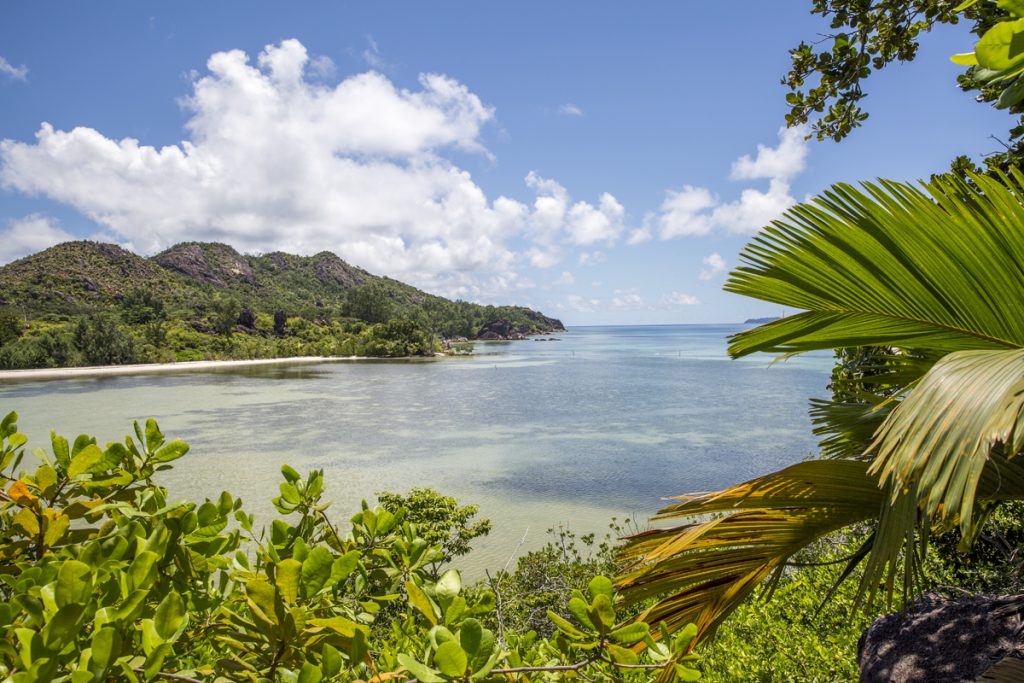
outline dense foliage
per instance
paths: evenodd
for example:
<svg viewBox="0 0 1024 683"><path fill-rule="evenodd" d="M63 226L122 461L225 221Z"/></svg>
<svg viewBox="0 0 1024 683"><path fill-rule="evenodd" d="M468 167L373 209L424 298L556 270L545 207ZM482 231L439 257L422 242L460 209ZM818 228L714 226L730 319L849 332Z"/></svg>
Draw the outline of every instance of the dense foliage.
<svg viewBox="0 0 1024 683"><path fill-rule="evenodd" d="M344 527L329 515L321 471L302 476L286 465L274 506L280 515L263 528L229 492L200 504L171 500L153 478L189 450L184 442L166 439L152 419L132 435L103 448L84 434L72 442L53 434L50 453L36 448L37 466L20 470L26 442L12 412L0 424L0 475L5 481L0 509L0 674L14 683L53 681L249 680L286 682L419 680L425 683L478 680L547 680L584 675L590 680L646 680L658 673L666 680L696 680L701 674L691 666L693 629L654 640L647 624L621 618L610 579L598 575L567 595L567 617L551 611L552 635L505 628L499 598L487 585L465 586L456 568L443 569L445 544L425 541L408 515L423 515L424 502L439 498L421 491L389 500L412 502L412 509L363 506ZM455 516L428 515L422 528L434 533L470 522L455 505Z"/></svg>
<svg viewBox="0 0 1024 683"><path fill-rule="evenodd" d="M278 253L247 257L222 244L185 243L147 260L113 245L70 241L0 268L0 369L212 359L239 359L321 355L395 357L471 351L459 338L475 339L485 327L498 323L513 336L562 329L561 323L525 307L487 306L433 296L395 280L371 275L326 252L307 258Z"/></svg>

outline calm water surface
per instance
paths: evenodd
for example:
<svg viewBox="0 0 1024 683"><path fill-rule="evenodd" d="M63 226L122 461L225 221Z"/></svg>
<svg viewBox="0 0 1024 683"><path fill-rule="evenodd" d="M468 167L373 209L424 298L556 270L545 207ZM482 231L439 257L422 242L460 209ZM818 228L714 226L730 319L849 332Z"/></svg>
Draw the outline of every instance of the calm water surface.
<svg viewBox="0 0 1024 683"><path fill-rule="evenodd" d="M130 421L155 416L166 434L189 441L193 450L164 479L173 494L200 498L231 489L264 519L269 519L283 461L301 471L323 467L334 514L349 516L377 491L429 486L481 506L481 514L494 519L495 529L463 564L471 573L503 566L525 537L519 552L544 544L547 529L561 523L580 533L603 531L612 516L646 517L658 509L660 496L719 488L806 458L816 446L807 415L807 398L824 395L831 357L813 354L769 366L771 358L760 356L733 361L725 355L726 336L743 328L739 326L579 327L555 336L559 341L525 341L478 344L473 357L414 362L366 361L311 365L262 366L214 371L23 382L0 381L0 414L17 409L31 446L48 446L51 427L70 438L84 431L106 443L130 432Z"/></svg>

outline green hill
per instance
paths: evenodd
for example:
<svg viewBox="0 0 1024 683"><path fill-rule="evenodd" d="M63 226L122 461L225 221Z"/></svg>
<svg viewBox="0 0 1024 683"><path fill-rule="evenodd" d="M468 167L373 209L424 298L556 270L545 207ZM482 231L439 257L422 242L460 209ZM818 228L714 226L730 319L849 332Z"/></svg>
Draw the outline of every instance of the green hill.
<svg viewBox="0 0 1024 683"><path fill-rule="evenodd" d="M442 298L390 278L373 275L325 251L308 258L279 252L259 256L243 255L224 243L181 243L147 259L115 245L86 241L64 243L0 267L0 329L0 363L0 367L30 367L119 362L303 355L426 355L443 346L442 339L511 338L563 329L561 322L525 307L487 306ZM104 354L84 351L91 332L96 337L97 351L110 346L110 335L127 335L122 345L135 351L104 358Z"/></svg>

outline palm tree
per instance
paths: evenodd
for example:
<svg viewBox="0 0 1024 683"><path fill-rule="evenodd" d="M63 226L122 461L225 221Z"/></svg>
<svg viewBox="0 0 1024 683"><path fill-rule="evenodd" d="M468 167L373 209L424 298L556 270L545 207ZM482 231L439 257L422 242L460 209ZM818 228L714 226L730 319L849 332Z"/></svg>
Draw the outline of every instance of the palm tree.
<svg viewBox="0 0 1024 683"><path fill-rule="evenodd" d="M679 496L655 518L676 524L634 536L625 547L626 568L618 583L628 602L661 598L639 618L675 629L693 621L701 636L710 633L754 589L781 573L789 556L818 539L854 524L868 522L873 530L849 562L845 575L863 563L859 595L870 602L880 590L891 603L897 585L907 594L916 589L929 534L959 528L967 545L974 538L992 501L1024 498L1024 458L1015 458L1024 446L1024 177L1013 170L1008 177L939 177L919 186L883 181L858 188L838 184L815 201L795 207L747 245L725 289L804 311L731 337L729 351L734 358L757 352L788 354L842 347L874 347L881 350L863 355L857 372L836 379L838 400L814 403L811 413L823 438L823 456L718 492Z"/></svg>

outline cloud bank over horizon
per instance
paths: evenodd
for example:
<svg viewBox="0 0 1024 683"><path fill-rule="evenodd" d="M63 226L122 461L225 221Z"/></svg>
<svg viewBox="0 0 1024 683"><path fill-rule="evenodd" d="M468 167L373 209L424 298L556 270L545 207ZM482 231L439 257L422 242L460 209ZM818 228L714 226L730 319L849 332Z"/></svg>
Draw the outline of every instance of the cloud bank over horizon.
<svg viewBox="0 0 1024 683"><path fill-rule="evenodd" d="M398 278L439 294L478 300L537 287L523 269L549 269L559 264L589 266L605 263L616 245L712 234L750 234L794 204L789 182L806 167L807 147L801 129L781 130L777 147L762 146L733 162L730 179L748 184L768 182L767 188L744 187L736 200L725 201L706 187L687 185L666 192L663 203L636 225L621 202L607 190L590 201L573 198L563 183L530 170L524 177L524 198L492 197L449 157L452 152L493 159L482 138L495 119L495 110L461 82L443 74L421 73L416 89L401 88L376 69L338 79L330 58L311 56L301 42L293 39L266 46L254 60L240 49L213 53L203 74L191 74L191 93L180 101L187 115L185 140L159 148L133 138L113 139L88 126L61 130L44 121L32 141L0 140L0 187L65 204L97 224L92 235L149 255L181 241L220 241L247 253L281 250L305 255L328 250L370 271ZM0 227L0 264L75 237L45 214L34 213ZM619 292L605 302L618 311L640 308L642 299L634 292ZM700 279L711 279L725 270L725 262L717 252L705 260ZM663 304L696 306L697 298L673 292ZM379 69L385 62L370 35L367 62ZM572 274L564 270L561 277L538 275L537 279L561 286L573 285ZM606 303L578 295L568 302L577 311ZM562 114L581 117L581 108L566 103Z"/></svg>
<svg viewBox="0 0 1024 683"><path fill-rule="evenodd" d="M189 139L158 149L131 138L114 140L87 126L64 131L43 122L33 144L8 139L0 142L0 182L5 188L52 199L75 208L128 248L150 254L182 240L225 241L244 251L284 250L305 255L327 249L370 270L407 279L452 295L471 296L489 288L481 276L499 278L489 284L516 281L516 262L537 259L514 251L509 240L522 234L548 255L545 264L556 264L560 245L585 245L619 236L625 209L607 192L595 203L573 202L562 185L531 173L525 181L538 195L532 205L502 196L490 200L468 173L444 157L446 149L488 155L480 134L495 112L460 82L440 74L421 74L417 90L400 89L376 70L353 75L330 87L318 81L322 70L297 39L265 47L253 65L242 50L214 53L207 62L208 74L195 78L191 95L185 101Z"/></svg>

